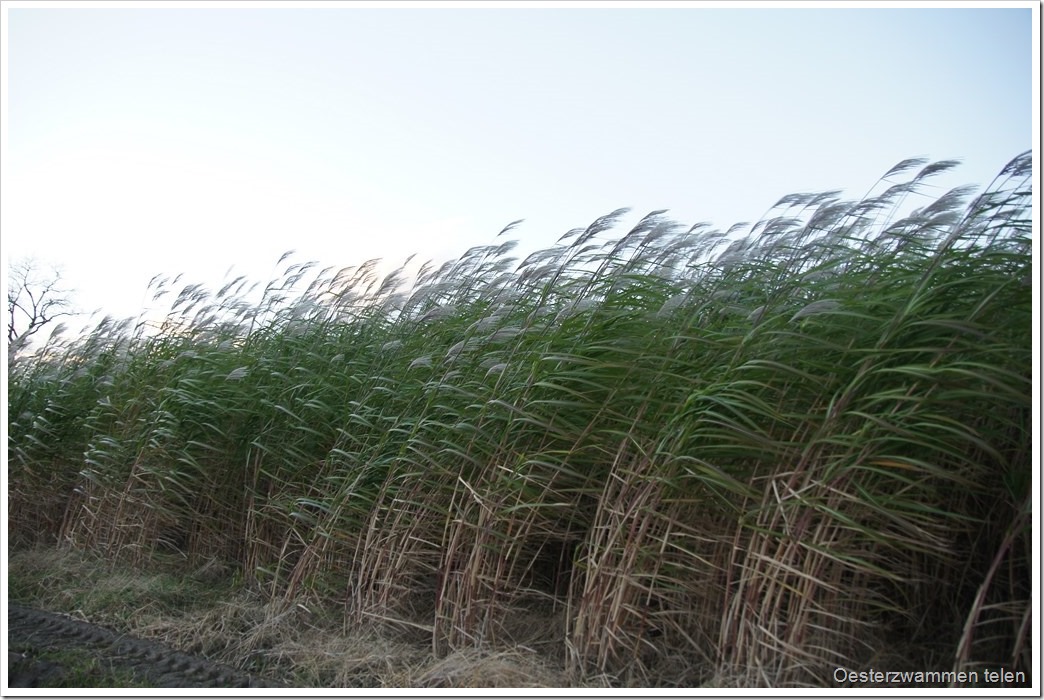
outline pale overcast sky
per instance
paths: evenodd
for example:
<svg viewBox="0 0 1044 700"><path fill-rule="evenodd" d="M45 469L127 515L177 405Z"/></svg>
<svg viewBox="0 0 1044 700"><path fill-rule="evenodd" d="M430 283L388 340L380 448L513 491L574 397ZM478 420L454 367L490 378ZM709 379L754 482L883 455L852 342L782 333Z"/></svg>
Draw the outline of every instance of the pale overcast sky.
<svg viewBox="0 0 1044 700"><path fill-rule="evenodd" d="M265 283L283 251L339 268L379 256L396 265L410 254L441 260L493 239L509 221L526 219L514 233L526 250L549 246L563 233L620 207L634 207L634 219L660 208L685 225L707 220L720 228L760 218L783 194L838 189L859 199L889 167L911 156L965 161L942 185L985 184L1013 157L1034 146L1033 35L1037 3L984 3L984 9L882 7L718 8L678 3L663 8L535 5L520 10L472 3L465 8L351 7L259 9L247 3L171 9L122 3L115 9L5 2L6 72L2 243L5 261L30 256L60 267L80 309L103 308L119 317L138 315L150 277L166 272L218 285L229 268Z"/></svg>

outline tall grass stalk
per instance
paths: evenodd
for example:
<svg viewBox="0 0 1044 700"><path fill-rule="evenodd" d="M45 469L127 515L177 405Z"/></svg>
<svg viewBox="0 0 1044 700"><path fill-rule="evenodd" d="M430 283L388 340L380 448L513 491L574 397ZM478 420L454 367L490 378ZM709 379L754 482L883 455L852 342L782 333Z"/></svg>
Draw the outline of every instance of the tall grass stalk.
<svg viewBox="0 0 1044 700"><path fill-rule="evenodd" d="M1031 157L1015 158L981 195L961 187L899 217L950 162L901 162L861 201L842 201L835 192L786 196L750 230L685 229L654 211L622 236L611 235L627 210L613 212L519 262L510 241L473 248L454 262L376 277L376 261L338 271L281 259L282 275L260 290L237 278L217 291L156 278L154 298L175 298L162 325L106 319L80 337L62 338L11 363L9 381L9 513L13 542L44 538L142 562L163 553L233 563L243 581L272 598L342 600L346 623L389 623L428 637L436 654L518 643L517 611L541 607L562 620L554 652L576 679L609 673L623 682L667 682L666 664L680 651L703 670L687 683L828 683L837 664L858 668L901 639L920 655L906 660L962 670L993 663L1029 670L1031 427Z"/></svg>

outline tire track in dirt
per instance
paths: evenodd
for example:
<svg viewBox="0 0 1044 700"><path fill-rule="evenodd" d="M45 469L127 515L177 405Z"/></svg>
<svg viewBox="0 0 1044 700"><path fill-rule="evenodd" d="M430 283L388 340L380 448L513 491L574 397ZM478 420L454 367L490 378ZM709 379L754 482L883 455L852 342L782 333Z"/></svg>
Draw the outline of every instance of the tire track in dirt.
<svg viewBox="0 0 1044 700"><path fill-rule="evenodd" d="M105 628L55 613L46 612L9 602L8 613L9 687L60 687L72 678L74 671L51 659L58 653L74 650L85 653L98 662L97 667L109 669L114 673L132 677L137 682L150 687L167 688L195 688L282 687L271 681L195 655L184 653L160 643L119 634ZM45 653L49 659L38 658Z"/></svg>

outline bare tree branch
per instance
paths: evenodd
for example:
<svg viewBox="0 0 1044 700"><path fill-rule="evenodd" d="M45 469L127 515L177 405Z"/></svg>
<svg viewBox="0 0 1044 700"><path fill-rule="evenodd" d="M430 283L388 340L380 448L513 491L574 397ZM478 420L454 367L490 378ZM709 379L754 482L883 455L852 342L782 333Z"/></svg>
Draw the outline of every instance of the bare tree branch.
<svg viewBox="0 0 1044 700"><path fill-rule="evenodd" d="M25 347L30 338L41 329L61 317L75 315L68 298L69 290L62 288L60 275L54 268L48 273L40 272L40 266L35 260L27 259L13 263L9 269L7 296L8 314L7 335L10 355Z"/></svg>

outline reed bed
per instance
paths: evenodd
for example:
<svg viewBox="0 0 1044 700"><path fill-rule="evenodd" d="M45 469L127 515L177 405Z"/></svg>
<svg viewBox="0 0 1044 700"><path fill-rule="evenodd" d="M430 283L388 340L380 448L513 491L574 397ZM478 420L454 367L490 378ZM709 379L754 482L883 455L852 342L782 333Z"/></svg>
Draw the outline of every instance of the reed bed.
<svg viewBox="0 0 1044 700"><path fill-rule="evenodd" d="M1031 670L1031 155L1014 159L980 195L961 187L903 214L954 161L904 160L862 201L844 201L834 192L789 195L750 229L686 228L654 211L621 235L622 209L564 235L554 247L516 259L509 225L491 245L473 248L455 261L377 277L377 260L341 271L281 258L281 276L263 287L238 278L217 291L157 277L151 287L157 301L174 296L165 322L106 319L79 337L56 336L37 352L12 358L9 371L9 525L15 544L45 539L140 563L171 553L196 563L219 559L244 583L271 599L339 601L346 625L386 624L422 636L440 657L533 642L517 624L523 611L545 611L547 653L577 681L606 677L633 684L832 685L835 667L862 668L890 653L915 668L970 670L986 665Z"/></svg>

